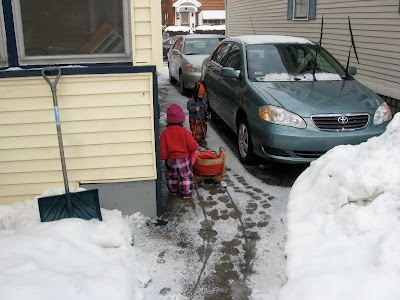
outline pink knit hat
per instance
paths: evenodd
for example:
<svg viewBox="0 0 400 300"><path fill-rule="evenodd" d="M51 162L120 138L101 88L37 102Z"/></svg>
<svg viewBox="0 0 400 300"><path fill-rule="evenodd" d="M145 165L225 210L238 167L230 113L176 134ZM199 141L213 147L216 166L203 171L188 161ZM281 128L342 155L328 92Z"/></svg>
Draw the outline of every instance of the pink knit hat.
<svg viewBox="0 0 400 300"><path fill-rule="evenodd" d="M185 115L183 111L181 106L176 104L171 104L167 110L167 122L170 123L180 123L184 121L185 119Z"/></svg>

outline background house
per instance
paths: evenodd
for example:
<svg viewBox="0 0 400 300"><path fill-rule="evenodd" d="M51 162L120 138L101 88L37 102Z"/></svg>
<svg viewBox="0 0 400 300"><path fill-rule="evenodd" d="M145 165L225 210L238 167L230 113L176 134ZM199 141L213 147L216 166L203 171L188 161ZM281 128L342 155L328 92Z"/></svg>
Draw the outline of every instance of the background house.
<svg viewBox="0 0 400 300"><path fill-rule="evenodd" d="M162 70L162 47L160 14L161 10L160 0L119 0L115 1L101 0L37 1L3 0L0 4L0 148L0 205L31 199L49 189L64 187L63 182L52 98L50 87L41 74L42 67L58 65L62 71L57 90L69 183L72 187L99 188L100 206L109 209L117 208L127 215L139 210L150 217L161 213L161 188L159 172L159 154L157 70Z"/></svg>
<svg viewBox="0 0 400 300"><path fill-rule="evenodd" d="M165 27L172 26L189 26L193 32L198 25L223 25L225 22L225 0L220 0L162 0L162 23Z"/></svg>
<svg viewBox="0 0 400 300"><path fill-rule="evenodd" d="M253 34L273 34L298 36L307 38L315 42L319 42L322 16L324 20L322 45L337 58L345 67L351 42L347 17L351 17L351 23L360 63L358 64L352 52L350 64L357 67L358 73L355 78L383 97L387 103L391 106L393 113L400 111L400 5L398 0L388 0L384 1L372 0L342 1L318 0L290 0L286 1L266 0L255 0L250 2L239 0L228 0L226 4L226 35L231 36Z"/></svg>

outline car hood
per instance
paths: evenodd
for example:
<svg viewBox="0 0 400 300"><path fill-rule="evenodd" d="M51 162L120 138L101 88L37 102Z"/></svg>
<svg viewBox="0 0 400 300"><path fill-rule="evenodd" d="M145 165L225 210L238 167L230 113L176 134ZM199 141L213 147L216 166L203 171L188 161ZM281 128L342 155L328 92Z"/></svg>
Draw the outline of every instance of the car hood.
<svg viewBox="0 0 400 300"><path fill-rule="evenodd" d="M251 84L258 93L262 95L268 104L279 106L296 113L306 118L312 114L339 113L361 113L365 112L373 114L380 103L377 97L370 90L359 83L355 80L342 80L338 81L311 81L277 82L251 82Z"/></svg>
<svg viewBox="0 0 400 300"><path fill-rule="evenodd" d="M203 55L204 54L200 55L184 55L184 58L189 64L193 64L201 67L203 62L205 58L206 58L211 54L207 54Z"/></svg>

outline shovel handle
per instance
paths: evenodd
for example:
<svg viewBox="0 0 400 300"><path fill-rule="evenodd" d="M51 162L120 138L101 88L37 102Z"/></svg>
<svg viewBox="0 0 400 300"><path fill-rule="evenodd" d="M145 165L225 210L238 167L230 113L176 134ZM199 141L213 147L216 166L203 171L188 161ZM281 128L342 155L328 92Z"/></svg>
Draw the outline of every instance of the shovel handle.
<svg viewBox="0 0 400 300"><path fill-rule="evenodd" d="M66 164L65 159L63 142L61 129L61 125L59 115L58 103L57 98L56 86L61 74L60 68L56 66L52 67L47 67L43 68L41 72L43 76L50 86L51 88L53 99L54 108L56 124L60 155L63 174L64 183L65 191L67 195L67 203L68 213L69 217L72 217L72 206L69 194L70 193L69 188L67 172ZM48 77L49 73L53 73L56 72L56 77L54 81L51 81Z"/></svg>
<svg viewBox="0 0 400 300"><path fill-rule="evenodd" d="M41 73L42 75L48 83L50 85L52 92L56 92L56 86L61 74L61 70L59 67L55 66L53 67L46 67L42 69ZM55 81L52 82L49 78L48 75L50 75L51 72L57 72Z"/></svg>

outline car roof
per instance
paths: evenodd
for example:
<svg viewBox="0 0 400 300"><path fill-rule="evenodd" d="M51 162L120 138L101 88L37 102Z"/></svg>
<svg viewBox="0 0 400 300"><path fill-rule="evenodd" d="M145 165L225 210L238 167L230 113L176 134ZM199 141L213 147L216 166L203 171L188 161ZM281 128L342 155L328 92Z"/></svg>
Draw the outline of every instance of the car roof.
<svg viewBox="0 0 400 300"><path fill-rule="evenodd" d="M244 36L237 36L228 38L225 40L229 40L234 41L248 45L257 44L314 44L313 42L304 38L291 36L277 35L246 35Z"/></svg>
<svg viewBox="0 0 400 300"><path fill-rule="evenodd" d="M190 39L207 38L225 38L225 36L224 35L214 34L191 34L187 35L182 36L186 39Z"/></svg>

